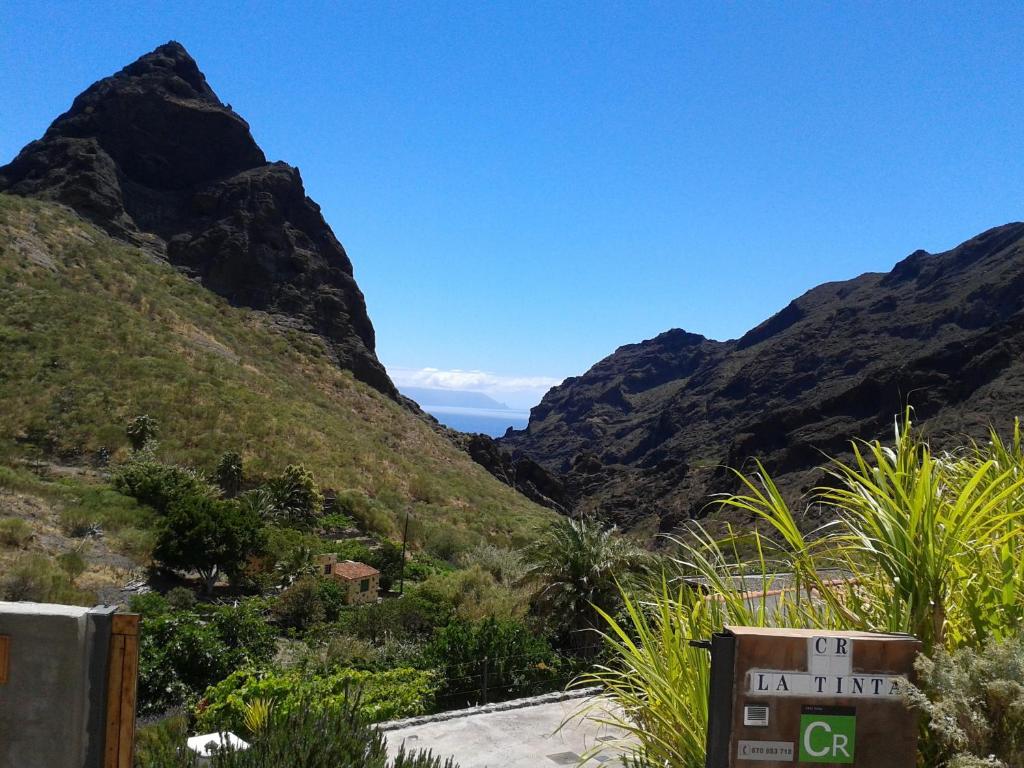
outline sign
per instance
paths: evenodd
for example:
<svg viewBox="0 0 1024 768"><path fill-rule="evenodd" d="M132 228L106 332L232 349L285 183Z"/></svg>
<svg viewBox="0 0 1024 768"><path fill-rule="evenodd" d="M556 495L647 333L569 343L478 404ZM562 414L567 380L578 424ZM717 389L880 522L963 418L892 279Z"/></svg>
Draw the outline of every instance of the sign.
<svg viewBox="0 0 1024 768"><path fill-rule="evenodd" d="M852 674L852 660L853 640L846 637L815 636L808 639L808 672L800 672L760 669L753 669L748 672L747 694L757 696L842 697L899 699L901 683L906 679L901 675L869 674Z"/></svg>
<svg viewBox="0 0 1024 768"><path fill-rule="evenodd" d="M739 740L737 754L738 759L752 761L768 761L791 762L794 756L794 746L792 742Z"/></svg>
<svg viewBox="0 0 1024 768"><path fill-rule="evenodd" d="M854 707L833 707L809 705L801 707L799 751L799 761L808 763L849 764L854 763L856 722L856 712Z"/></svg>

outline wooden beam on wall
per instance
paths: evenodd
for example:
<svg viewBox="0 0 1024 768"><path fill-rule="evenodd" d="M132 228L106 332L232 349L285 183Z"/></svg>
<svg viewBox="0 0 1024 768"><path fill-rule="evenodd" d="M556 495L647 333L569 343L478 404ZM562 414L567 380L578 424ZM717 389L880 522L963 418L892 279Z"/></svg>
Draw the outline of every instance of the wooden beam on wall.
<svg viewBox="0 0 1024 768"><path fill-rule="evenodd" d="M138 639L139 616L134 614L115 614L112 618L112 629L109 658L104 755L104 768L132 768L139 652Z"/></svg>

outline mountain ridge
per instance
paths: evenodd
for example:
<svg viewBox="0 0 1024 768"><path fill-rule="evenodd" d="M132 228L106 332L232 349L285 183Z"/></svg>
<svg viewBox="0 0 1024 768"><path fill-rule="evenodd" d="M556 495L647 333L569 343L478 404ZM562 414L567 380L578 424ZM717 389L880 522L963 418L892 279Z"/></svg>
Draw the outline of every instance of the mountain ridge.
<svg viewBox="0 0 1024 768"><path fill-rule="evenodd" d="M148 248L234 304L271 312L283 323L324 336L338 365L396 400L397 391L375 354L375 335L347 253L304 188L298 169L282 162L269 162L251 134L247 122L219 99L194 60L180 43L170 41L78 94L69 109L54 120L41 138L29 143L8 165L0 167L0 191L63 203L115 237Z"/></svg>
<svg viewBox="0 0 1024 768"><path fill-rule="evenodd" d="M850 439L884 437L891 431L893 419L908 402L940 442L952 434L983 438L990 423L1004 428L1024 407L1024 223L1014 222L988 230L939 255L916 250L885 273L865 273L851 280L830 282L812 288L737 339L719 342L677 328L616 350L582 374L549 391L531 413L529 426L498 440L517 457L529 457L562 477L570 506L628 523L653 518L664 528L703 513L713 494L736 489L727 466L742 468L750 459L761 458L791 498L820 481L824 454L845 455Z"/></svg>

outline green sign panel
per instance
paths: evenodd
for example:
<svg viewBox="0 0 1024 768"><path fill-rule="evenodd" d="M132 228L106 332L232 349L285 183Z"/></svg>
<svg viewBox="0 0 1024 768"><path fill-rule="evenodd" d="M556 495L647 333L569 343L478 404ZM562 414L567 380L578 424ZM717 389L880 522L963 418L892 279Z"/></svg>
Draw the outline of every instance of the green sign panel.
<svg viewBox="0 0 1024 768"><path fill-rule="evenodd" d="M802 706L801 712L799 750L799 762L829 764L850 764L854 763L855 730L856 720L854 707L810 706Z"/></svg>

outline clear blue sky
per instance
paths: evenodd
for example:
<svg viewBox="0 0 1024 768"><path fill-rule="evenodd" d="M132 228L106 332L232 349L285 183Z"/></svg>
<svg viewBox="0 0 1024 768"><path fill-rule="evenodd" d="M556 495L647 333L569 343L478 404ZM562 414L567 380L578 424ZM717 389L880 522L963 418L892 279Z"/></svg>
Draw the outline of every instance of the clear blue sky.
<svg viewBox="0 0 1024 768"><path fill-rule="evenodd" d="M914 249L943 250L989 227L1024 218L1024 58L1021 53L1024 7L1019 3L483 3L109 3L43 4L0 1L0 162L41 133L82 88L170 38L185 43L220 96L247 119L268 156L300 166L308 189L350 253L377 331L379 356L403 378L431 379L417 370L473 371L511 405L533 396L500 391L580 373L616 347L678 326L716 338L737 337L814 284L889 267Z"/></svg>

